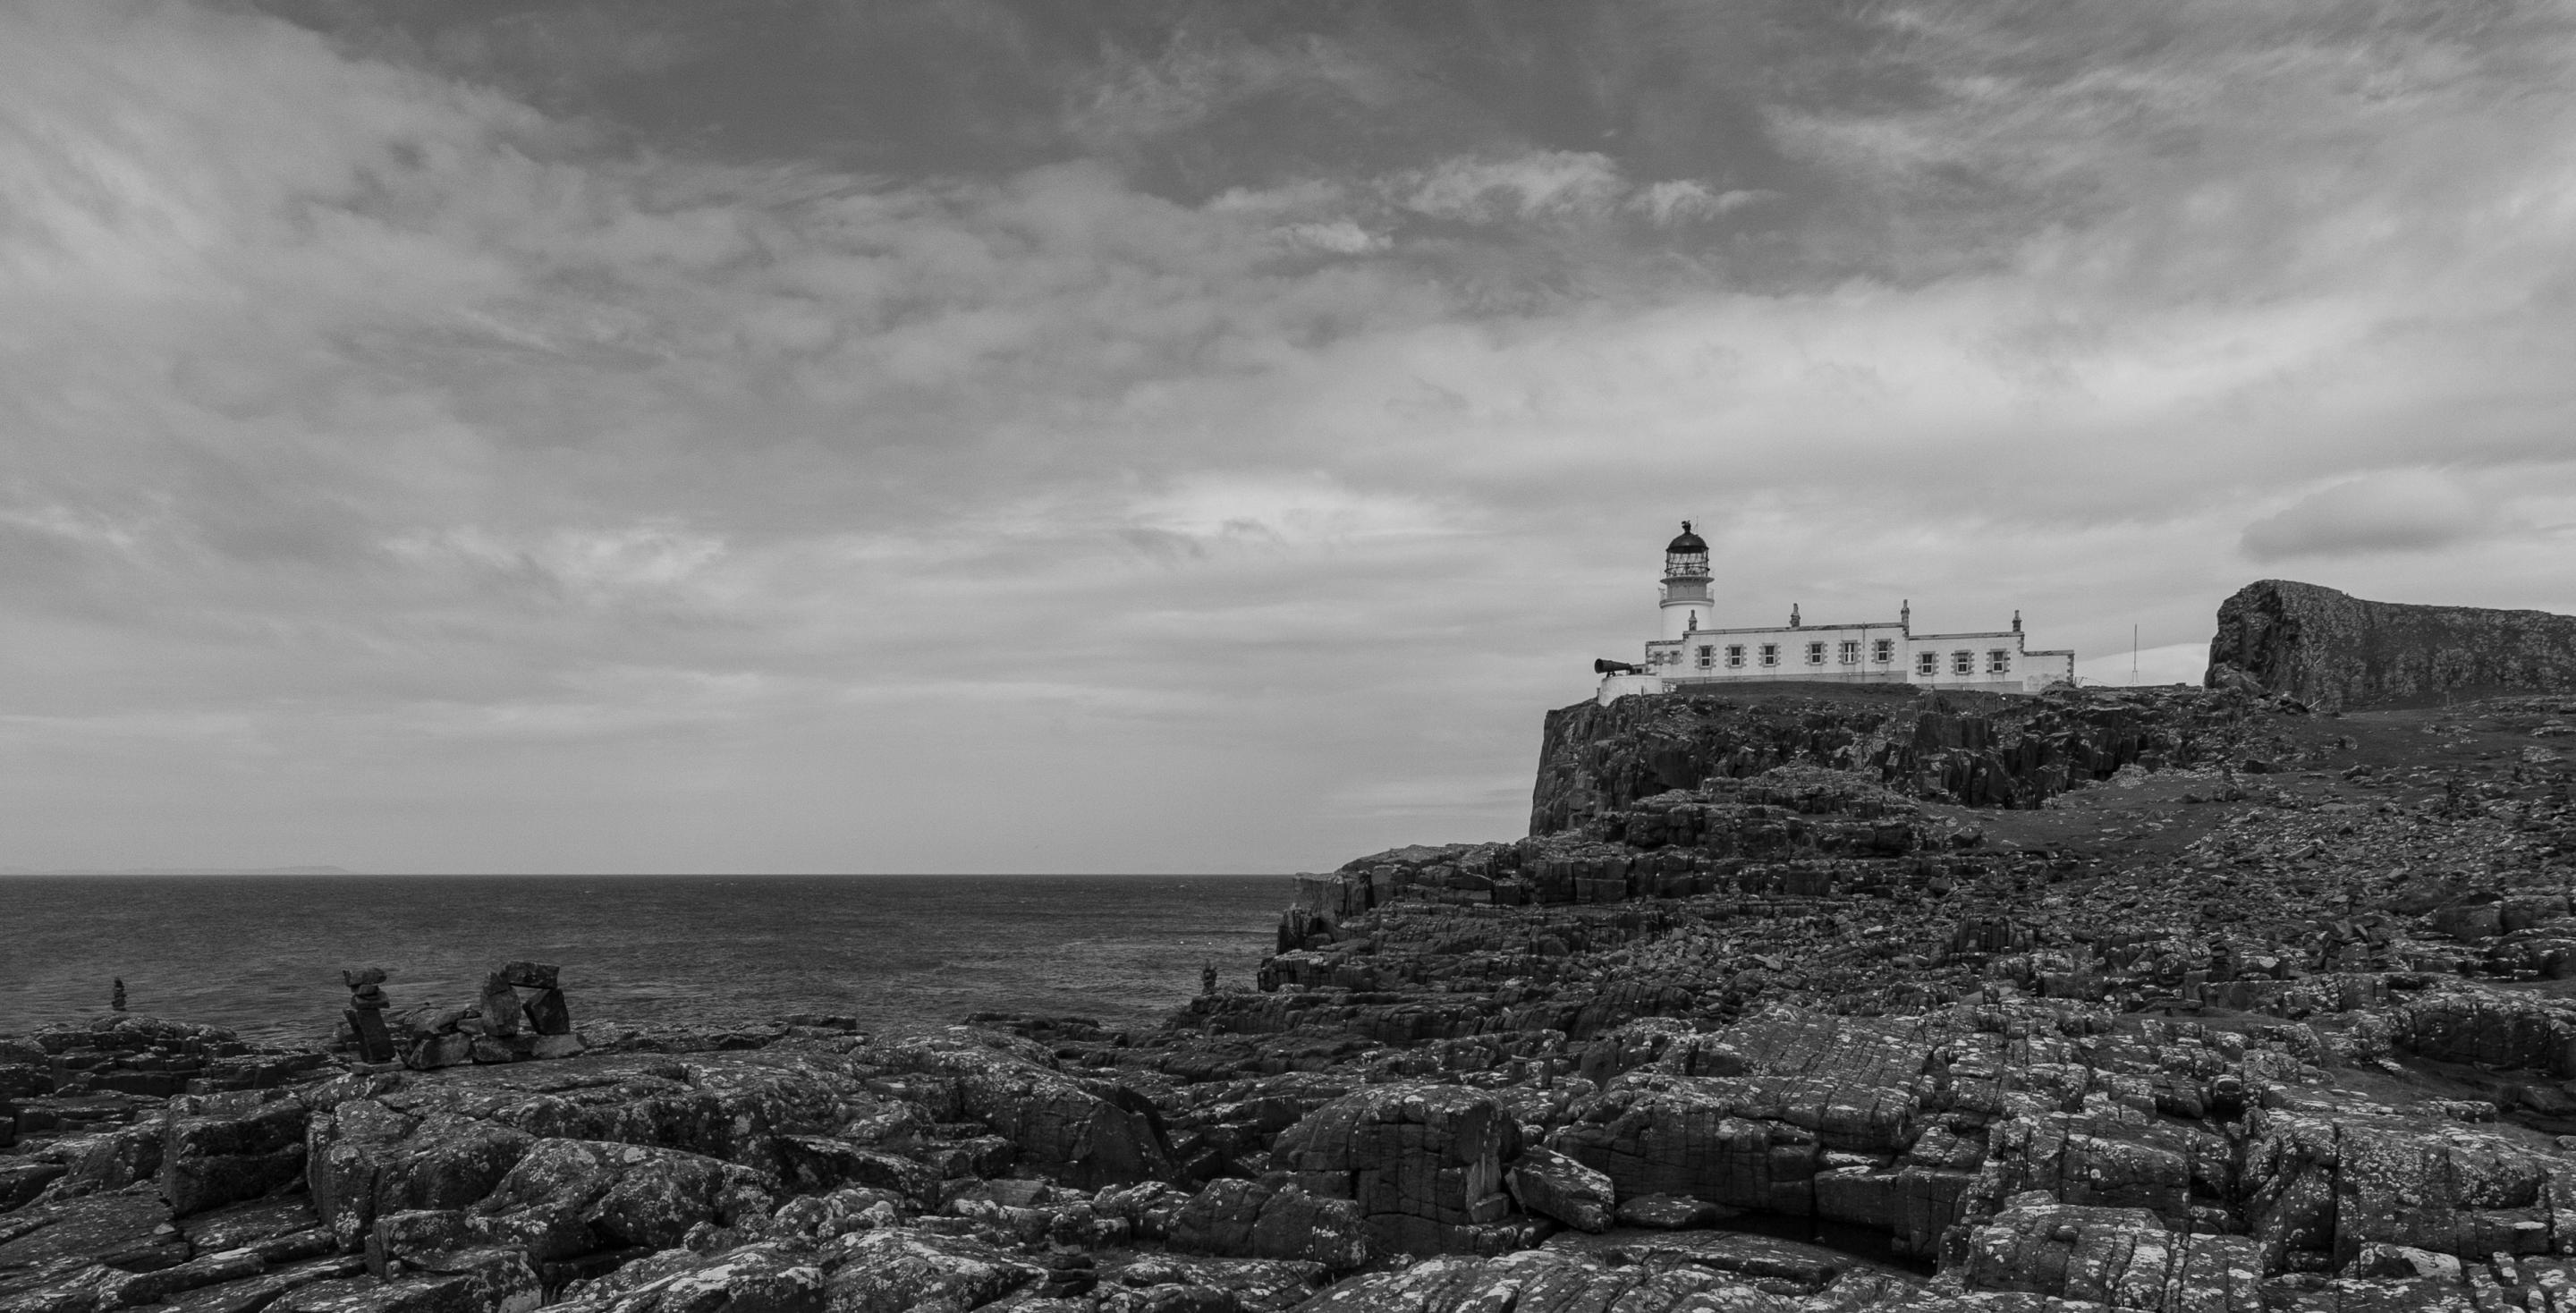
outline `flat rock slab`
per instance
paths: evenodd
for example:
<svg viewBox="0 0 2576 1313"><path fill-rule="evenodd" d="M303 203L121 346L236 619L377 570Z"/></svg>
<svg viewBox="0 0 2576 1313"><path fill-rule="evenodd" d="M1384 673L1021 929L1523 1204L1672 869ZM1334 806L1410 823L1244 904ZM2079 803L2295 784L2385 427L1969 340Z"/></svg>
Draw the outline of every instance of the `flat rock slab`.
<svg viewBox="0 0 2576 1313"><path fill-rule="evenodd" d="M183 1234L199 1253L213 1253L244 1247L317 1228L321 1225L309 1195L298 1194L276 1198L253 1200L189 1217L180 1223Z"/></svg>
<svg viewBox="0 0 2576 1313"><path fill-rule="evenodd" d="M1671 1231L1704 1229L1741 1215L1741 1211L1687 1196L1662 1194L1637 1195L1620 1201L1615 1214L1618 1223L1625 1226Z"/></svg>
<svg viewBox="0 0 2576 1313"><path fill-rule="evenodd" d="M354 1255L335 1255L282 1266L252 1278L203 1287L173 1296L153 1313L258 1313L292 1290L321 1282L354 1278L364 1274L363 1259Z"/></svg>
<svg viewBox="0 0 2576 1313"><path fill-rule="evenodd" d="M1618 1263L1605 1256L1552 1245L1490 1259L1435 1257L1402 1270L1370 1274L1342 1282L1301 1307L1307 1313L1468 1313L1505 1307L1517 1313L1594 1313L1606 1309L1690 1309L1746 1313L1797 1313L1815 1307L1858 1309L1902 1305L1909 1292L1882 1274L1852 1272L1834 1279L1822 1305L1773 1290L1781 1281L1687 1263Z"/></svg>
<svg viewBox="0 0 2576 1313"><path fill-rule="evenodd" d="M0 1291L8 1290L11 1279L64 1259L83 1259L126 1271L148 1271L185 1261L191 1249L172 1222L168 1208L148 1186L135 1189L34 1205L0 1216L0 1235L12 1237L0 1243Z"/></svg>
<svg viewBox="0 0 2576 1313"><path fill-rule="evenodd" d="M1856 1270L1865 1270L1917 1283L1923 1278L1895 1262L1858 1256L1822 1245L1745 1232L1721 1230L1667 1231L1621 1227L1596 1236L1566 1231L1550 1239L1542 1248L1620 1262L1669 1266L1683 1264L1744 1277L1789 1281L1811 1289L1821 1288Z"/></svg>

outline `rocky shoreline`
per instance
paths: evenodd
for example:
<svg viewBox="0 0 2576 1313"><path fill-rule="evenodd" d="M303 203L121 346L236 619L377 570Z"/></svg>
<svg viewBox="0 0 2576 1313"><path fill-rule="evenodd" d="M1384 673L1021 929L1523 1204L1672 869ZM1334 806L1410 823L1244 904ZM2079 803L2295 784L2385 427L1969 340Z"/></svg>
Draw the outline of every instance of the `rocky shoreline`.
<svg viewBox="0 0 2576 1313"><path fill-rule="evenodd" d="M509 1033L477 1007L408 1018L404 1066L321 1049L254 1045L207 1025L127 1016L0 1039L0 1313L417 1311L1229 1313L1964 1309L2576 1309L2576 811L2567 797L2576 708L2563 694L2335 715L2242 686L1987 698L1804 688L1584 703L1549 716L1529 838L1385 852L1301 881L1256 989L1207 993L1154 1029L1114 1031L1081 1019L982 1015L940 1034L879 1040L844 1018L803 1015L740 1028L630 1029L580 1021L575 1037ZM495 978L554 987L534 963Z"/></svg>

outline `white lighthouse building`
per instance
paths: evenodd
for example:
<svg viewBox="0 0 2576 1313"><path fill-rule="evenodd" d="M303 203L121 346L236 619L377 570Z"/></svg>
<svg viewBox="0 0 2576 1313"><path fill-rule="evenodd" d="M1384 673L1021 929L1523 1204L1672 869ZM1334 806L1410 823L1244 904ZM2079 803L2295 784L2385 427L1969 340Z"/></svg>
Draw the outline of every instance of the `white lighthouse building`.
<svg viewBox="0 0 2576 1313"><path fill-rule="evenodd" d="M2026 648L2018 610L2006 630L1917 635L1910 628L1910 603L1902 605L1894 621L1807 624L1792 604L1786 626L1722 626L1714 591L1708 544L1686 522L1667 548L1660 597L1661 635L1645 644L1644 660L1634 671L1605 673L1600 691L1602 703L1630 693L1670 691L1682 687L1787 680L1856 683L1907 683L1930 688L2024 694L2075 681L2073 650Z"/></svg>

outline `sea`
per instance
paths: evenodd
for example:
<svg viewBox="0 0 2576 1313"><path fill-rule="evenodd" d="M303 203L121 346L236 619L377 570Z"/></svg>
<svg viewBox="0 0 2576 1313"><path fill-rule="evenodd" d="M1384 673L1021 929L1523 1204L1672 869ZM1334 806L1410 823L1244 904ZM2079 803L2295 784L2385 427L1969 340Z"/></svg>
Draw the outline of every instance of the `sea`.
<svg viewBox="0 0 2576 1313"><path fill-rule="evenodd" d="M1200 989L1203 967L1216 966L1222 987L1249 989L1294 885L1288 876L849 876L831 877L218 875L0 875L0 1036L107 1014L114 980L123 979L130 1012L230 1027L248 1039L287 1043L325 1038L347 1000L343 968L384 967L393 1008L429 1003L470 1006L492 969L511 959L556 963L577 1026L591 1022L717 1024L802 1012L849 1015L881 1035L935 1029L982 1011L1090 1017L1117 1028L1151 1027Z"/></svg>

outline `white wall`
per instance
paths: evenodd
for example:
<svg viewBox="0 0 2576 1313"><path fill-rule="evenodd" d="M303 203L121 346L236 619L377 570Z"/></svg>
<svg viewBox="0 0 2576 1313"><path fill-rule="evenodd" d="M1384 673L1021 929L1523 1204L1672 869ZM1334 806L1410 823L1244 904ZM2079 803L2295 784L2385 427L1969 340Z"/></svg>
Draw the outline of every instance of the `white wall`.
<svg viewBox="0 0 2576 1313"><path fill-rule="evenodd" d="M1858 624L1712 629L1674 635L1646 644L1646 669L1652 674L1680 684L1808 678L1834 682L1909 682L1928 687L2023 692L2072 675L2070 659L2064 655L2032 656L2021 632L1992 631L1944 635L1907 635L1895 621ZM1875 644L1882 639L1894 642L1893 661L1875 661ZM1761 659L1763 645L1777 645L1779 664L1766 666ZM1858 643L1858 660L1847 665L1841 658L1844 642ZM1742 646L1743 665L1728 665L1728 648ZM1932 674L1919 674L1918 659L1928 653L1934 661ZM1810 644L1824 643L1822 664L1810 663ZM1969 669L1964 675L1956 669L1956 653L1969 653ZM1991 653L2006 653L2002 669L1995 669ZM1711 665L1700 665L1702 648L1711 649Z"/></svg>

